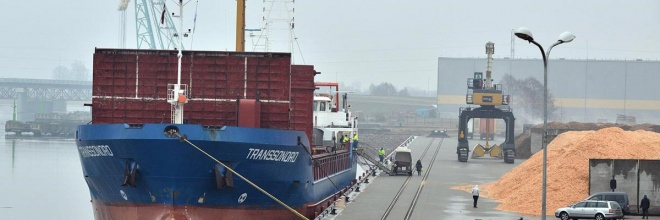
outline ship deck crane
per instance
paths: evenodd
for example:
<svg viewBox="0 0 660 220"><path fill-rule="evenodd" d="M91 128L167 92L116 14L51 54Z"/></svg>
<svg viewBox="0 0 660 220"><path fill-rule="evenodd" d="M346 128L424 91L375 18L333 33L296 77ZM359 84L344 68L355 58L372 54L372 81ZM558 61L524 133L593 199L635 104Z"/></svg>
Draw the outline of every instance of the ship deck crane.
<svg viewBox="0 0 660 220"><path fill-rule="evenodd" d="M502 118L506 124L505 141L500 145L495 144L491 146L486 141L486 146L476 145L473 150L473 158L477 157L481 157L487 154L493 157L503 157L505 163L514 163L515 155L514 132L514 123L515 119L512 112L508 106L510 102L510 96L502 94L502 84L492 84L492 65L494 50L494 43L488 42L486 46L487 62L486 79L483 79L483 72L475 72L473 78L469 78L467 82L468 90L466 96L466 104L472 104L481 106L476 108L468 107L460 107L459 122L457 154L459 162L468 162L469 146L466 133L468 122L474 118L489 119ZM486 140L488 140L490 135L487 135Z"/></svg>

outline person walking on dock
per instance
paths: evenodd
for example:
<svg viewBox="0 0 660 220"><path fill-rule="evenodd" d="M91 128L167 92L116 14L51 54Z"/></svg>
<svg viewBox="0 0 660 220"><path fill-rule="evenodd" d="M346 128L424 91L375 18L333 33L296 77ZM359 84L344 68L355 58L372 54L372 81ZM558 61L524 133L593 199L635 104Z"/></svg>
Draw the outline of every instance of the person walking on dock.
<svg viewBox="0 0 660 220"><path fill-rule="evenodd" d="M421 159L420 161L419 159L416 163L416 165L415 166L419 177L421 175L422 167Z"/></svg>
<svg viewBox="0 0 660 220"><path fill-rule="evenodd" d="M650 202L646 195L645 194L642 200L641 199L640 207L642 210L642 219L648 219L648 210L650 206Z"/></svg>
<svg viewBox="0 0 660 220"><path fill-rule="evenodd" d="M472 188L472 193L474 202L474 206L472 207L477 208L477 203L479 196L479 190L478 185L475 185L473 189Z"/></svg>

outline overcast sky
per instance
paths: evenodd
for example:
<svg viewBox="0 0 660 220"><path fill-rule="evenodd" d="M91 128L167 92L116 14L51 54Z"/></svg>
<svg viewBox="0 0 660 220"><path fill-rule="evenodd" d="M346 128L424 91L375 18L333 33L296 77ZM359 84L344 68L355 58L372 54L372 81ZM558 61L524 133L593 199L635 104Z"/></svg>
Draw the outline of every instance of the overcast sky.
<svg viewBox="0 0 660 220"><path fill-rule="evenodd" d="M585 59L660 59L660 0L607 1L601 0L566 0L544 1L521 0L445 1L438 0L422 1L381 0L377 1L321 0L297 0L294 6L296 45L294 52L295 62L315 65L316 70L322 72L316 81L339 81L351 84L359 81L364 88L373 83L390 82L400 89L404 87L436 88L437 57L485 57L485 42L495 42L495 58L509 57L511 53L511 30L523 26L529 28L538 42L547 47L555 41L560 33L571 30L577 37L574 42L554 48L550 58ZM74 61L82 61L91 71L93 48L115 48L119 46L120 13L117 9L119 0L91 1L87 0L47 1L22 0L18 1L5 1L0 9L0 28L2 32L0 43L0 78L51 78L53 69L59 65L70 67ZM192 28L192 19L197 5L196 31L192 44L188 38L185 47L197 50L235 50L235 0L200 0L189 2L185 8L185 29ZM252 0L247 3L247 28L262 28L263 1ZM516 38L515 45L515 58L541 58L540 52L535 46ZM136 48L134 0L127 11L127 48ZM172 0L167 0L168 8L172 11L176 6ZM248 51L253 47L249 36L246 45ZM283 34L274 30L273 34Z"/></svg>

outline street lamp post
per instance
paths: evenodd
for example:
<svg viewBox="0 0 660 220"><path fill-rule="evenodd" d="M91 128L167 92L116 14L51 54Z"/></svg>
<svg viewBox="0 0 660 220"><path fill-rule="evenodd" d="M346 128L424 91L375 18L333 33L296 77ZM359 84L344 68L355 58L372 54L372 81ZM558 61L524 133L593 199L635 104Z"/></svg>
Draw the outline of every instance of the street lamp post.
<svg viewBox="0 0 660 220"><path fill-rule="evenodd" d="M544 108L542 145L543 151L543 155L542 200L542 219L545 220L546 218L546 199L547 177L547 121L548 101L547 66L547 61L549 57L551 51L553 47L563 43L568 43L575 39L575 36L569 32L565 32L560 35L558 41L551 45L546 53L541 45L534 40L531 31L524 27L522 27L515 31L515 35L520 38L536 45L540 50L542 54L544 67Z"/></svg>

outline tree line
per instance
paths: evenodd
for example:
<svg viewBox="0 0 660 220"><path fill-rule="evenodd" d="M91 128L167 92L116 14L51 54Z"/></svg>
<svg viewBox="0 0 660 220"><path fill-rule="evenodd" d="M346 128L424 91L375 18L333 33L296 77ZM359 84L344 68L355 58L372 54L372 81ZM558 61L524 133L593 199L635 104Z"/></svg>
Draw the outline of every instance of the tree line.
<svg viewBox="0 0 660 220"><path fill-rule="evenodd" d="M86 67L82 61L76 61L72 63L70 69L62 65L57 66L52 72L52 78L58 80L68 80L87 81L91 81L91 75L90 70Z"/></svg>

